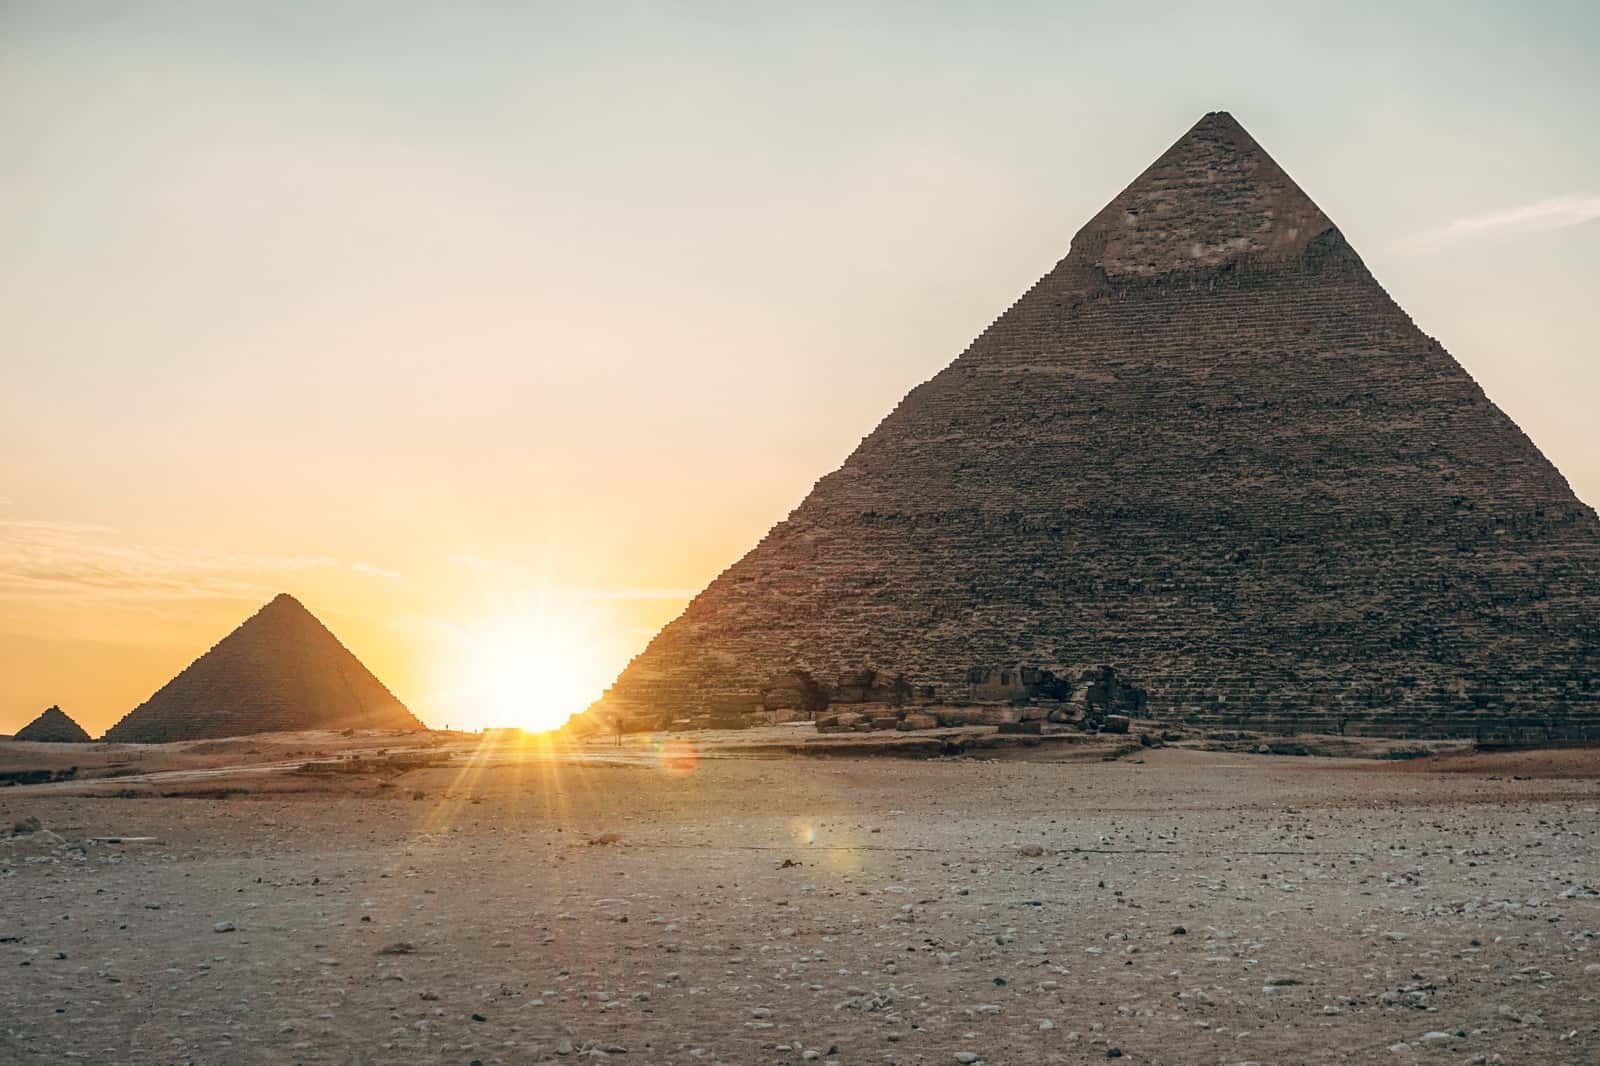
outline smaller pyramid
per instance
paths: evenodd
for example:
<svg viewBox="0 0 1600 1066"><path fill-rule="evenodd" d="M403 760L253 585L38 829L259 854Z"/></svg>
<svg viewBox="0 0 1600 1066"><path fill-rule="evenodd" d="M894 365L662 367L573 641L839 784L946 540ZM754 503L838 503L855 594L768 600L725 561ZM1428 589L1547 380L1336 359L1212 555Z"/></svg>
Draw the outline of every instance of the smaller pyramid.
<svg viewBox="0 0 1600 1066"><path fill-rule="evenodd" d="M357 728L421 730L424 726L323 624L292 596L280 594L111 728L103 739L114 742L153 743L241 736L259 733Z"/></svg>
<svg viewBox="0 0 1600 1066"><path fill-rule="evenodd" d="M15 734L14 739L24 741L58 743L88 743L93 739L80 725L57 706L51 706Z"/></svg>

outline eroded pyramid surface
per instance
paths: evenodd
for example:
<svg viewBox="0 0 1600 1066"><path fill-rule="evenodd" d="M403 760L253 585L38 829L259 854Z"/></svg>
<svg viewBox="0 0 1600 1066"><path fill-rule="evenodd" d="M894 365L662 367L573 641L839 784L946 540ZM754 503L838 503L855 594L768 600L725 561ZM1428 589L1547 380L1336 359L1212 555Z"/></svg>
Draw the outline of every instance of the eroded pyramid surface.
<svg viewBox="0 0 1600 1066"><path fill-rule="evenodd" d="M282 593L108 730L104 740L145 743L247 735L261 732L356 728L422 729L421 723L330 631L294 598Z"/></svg>
<svg viewBox="0 0 1600 1066"><path fill-rule="evenodd" d="M1069 253L939 375L919 386L751 552L718 577L625 669L596 709L622 718L665 719L715 707L753 710L798 670L824 688L854 676L894 677L899 688L942 703L961 703L988 667L1033 667L1069 677L1104 663L1146 690L1150 714L1199 723L1392 735L1579 736L1596 729L1600 695L1600 524L1556 469L1439 344L1421 332L1377 283L1337 228L1228 114L1206 116L1076 234Z"/></svg>

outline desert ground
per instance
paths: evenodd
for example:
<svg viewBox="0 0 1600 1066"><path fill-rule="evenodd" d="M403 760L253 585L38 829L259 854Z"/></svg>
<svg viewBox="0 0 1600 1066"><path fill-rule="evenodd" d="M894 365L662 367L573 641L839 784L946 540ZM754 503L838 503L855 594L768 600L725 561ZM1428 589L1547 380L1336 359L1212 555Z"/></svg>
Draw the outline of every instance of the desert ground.
<svg viewBox="0 0 1600 1066"><path fill-rule="evenodd" d="M454 734L406 738L313 734L155 748L0 744L0 765L81 766L77 779L0 790L0 1061L127 1063L507 1063L590 1060L692 1063L1320 1063L1324 1062L1595 1063L1600 1058L1600 754L1592 750L1482 754L1450 749L1412 760L1295 757L1183 744L1152 749L1092 743L1011 747L918 759L837 746L828 758L794 755L784 737L693 735L551 745L492 743Z"/></svg>

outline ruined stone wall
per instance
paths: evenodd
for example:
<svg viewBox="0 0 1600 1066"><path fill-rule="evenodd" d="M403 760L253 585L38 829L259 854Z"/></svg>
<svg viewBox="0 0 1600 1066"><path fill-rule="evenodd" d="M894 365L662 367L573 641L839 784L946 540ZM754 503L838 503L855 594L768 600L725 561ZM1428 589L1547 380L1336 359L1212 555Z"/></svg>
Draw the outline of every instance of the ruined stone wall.
<svg viewBox="0 0 1600 1066"><path fill-rule="evenodd" d="M917 388L801 506L691 603L620 676L608 701L685 713L710 696L755 695L774 673L798 668L827 679L868 665L953 699L974 665L1025 664L1069 676L1104 662L1147 691L1151 714L1233 726L1395 735L1600 735L1600 524L1556 470L1450 355L1409 321L1314 205L1230 121L1191 133L1081 232L1071 253L943 372Z"/></svg>

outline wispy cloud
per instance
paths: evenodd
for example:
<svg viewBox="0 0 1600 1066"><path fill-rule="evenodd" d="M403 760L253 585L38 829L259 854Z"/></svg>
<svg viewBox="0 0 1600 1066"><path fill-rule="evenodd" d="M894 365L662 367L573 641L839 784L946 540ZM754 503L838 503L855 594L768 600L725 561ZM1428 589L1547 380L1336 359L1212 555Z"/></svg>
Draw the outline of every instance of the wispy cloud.
<svg viewBox="0 0 1600 1066"><path fill-rule="evenodd" d="M1395 247L1404 250L1429 250L1457 241L1495 233L1537 232L1565 228L1600 219L1600 195L1583 194L1554 197L1519 206L1457 218L1443 226L1422 232L1396 242Z"/></svg>
<svg viewBox="0 0 1600 1066"><path fill-rule="evenodd" d="M81 522L37 520L0 520L0 599L48 598L57 602L69 599L100 601L127 600L156 600L215 596L265 599L279 590L271 575L340 565L335 559L319 556L245 556L229 554L181 553L125 541L113 527Z"/></svg>

